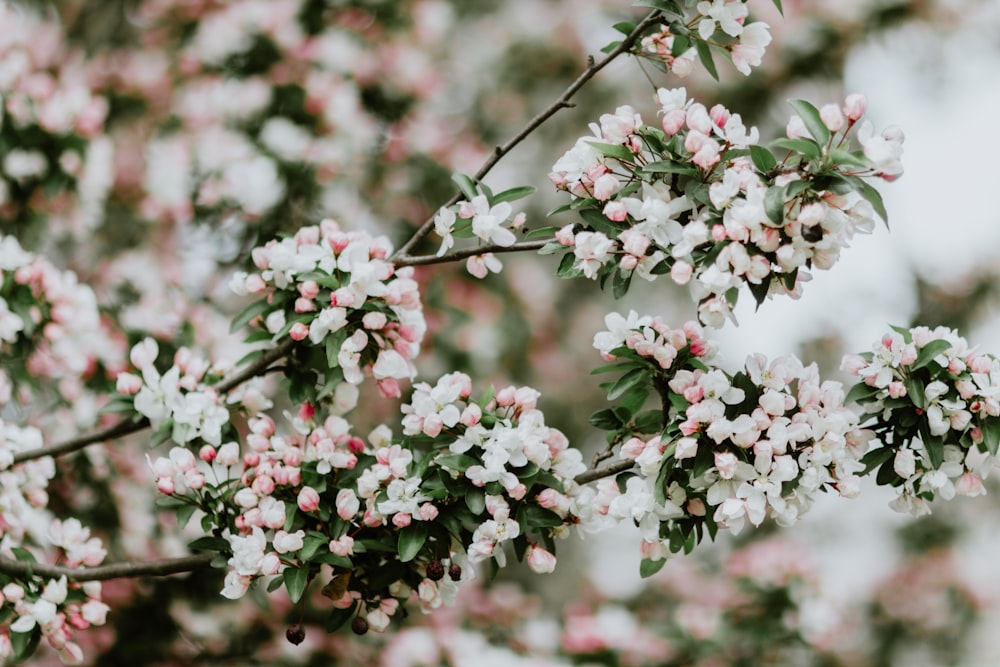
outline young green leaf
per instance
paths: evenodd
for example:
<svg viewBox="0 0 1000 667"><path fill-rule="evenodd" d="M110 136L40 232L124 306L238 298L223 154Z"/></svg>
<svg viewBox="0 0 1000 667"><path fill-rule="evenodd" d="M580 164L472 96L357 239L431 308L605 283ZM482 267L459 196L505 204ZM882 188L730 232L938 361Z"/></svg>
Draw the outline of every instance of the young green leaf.
<svg viewBox="0 0 1000 667"><path fill-rule="evenodd" d="M802 119L808 131L821 146L825 146L830 141L831 135L830 131L822 120L817 108L809 102L805 100L789 100L789 103L795 110Z"/></svg>
<svg viewBox="0 0 1000 667"><path fill-rule="evenodd" d="M422 521L415 521L400 530L398 541L398 549L399 557L401 562L409 562L414 558L423 546L427 538L428 533L426 523Z"/></svg>

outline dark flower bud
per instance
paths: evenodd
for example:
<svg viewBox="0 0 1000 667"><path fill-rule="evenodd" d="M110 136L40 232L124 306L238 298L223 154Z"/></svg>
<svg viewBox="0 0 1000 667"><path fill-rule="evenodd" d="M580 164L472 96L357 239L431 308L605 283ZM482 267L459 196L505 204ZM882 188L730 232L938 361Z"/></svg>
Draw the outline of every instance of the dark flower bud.
<svg viewBox="0 0 1000 667"><path fill-rule="evenodd" d="M428 563L426 570L426 577L432 581L439 581L444 577L445 571L444 567L441 561L436 558Z"/></svg>
<svg viewBox="0 0 1000 667"><path fill-rule="evenodd" d="M296 623L289 626L286 631L286 639L294 645L300 645L304 640L306 635L305 628L300 623Z"/></svg>
<svg viewBox="0 0 1000 667"><path fill-rule="evenodd" d="M454 581L460 581L462 573L462 568L456 564L452 564L449 568L448 573L450 578Z"/></svg>
<svg viewBox="0 0 1000 667"><path fill-rule="evenodd" d="M354 633L358 635L362 635L366 634L369 628L368 622L364 618L360 616L356 616L352 621L351 628Z"/></svg>

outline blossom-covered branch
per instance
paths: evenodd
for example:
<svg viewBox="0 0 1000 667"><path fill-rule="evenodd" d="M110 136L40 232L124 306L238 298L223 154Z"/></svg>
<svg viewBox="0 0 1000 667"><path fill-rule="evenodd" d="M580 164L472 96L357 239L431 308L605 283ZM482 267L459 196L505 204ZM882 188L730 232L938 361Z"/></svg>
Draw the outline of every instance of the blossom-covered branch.
<svg viewBox="0 0 1000 667"><path fill-rule="evenodd" d="M622 54L627 53L649 27L659 20L660 10L654 10L644 17L621 43L609 52L605 57L598 61L592 61L585 71L572 82L555 101L529 121L517 134L503 145L496 148L492 155L475 174L475 180L480 180L508 153L558 111L571 106L570 101L581 88L601 70ZM399 249L394 257L396 261L405 260L410 252L434 227L434 217L425 222ZM456 194L443 207L451 206L460 200L462 194Z"/></svg>

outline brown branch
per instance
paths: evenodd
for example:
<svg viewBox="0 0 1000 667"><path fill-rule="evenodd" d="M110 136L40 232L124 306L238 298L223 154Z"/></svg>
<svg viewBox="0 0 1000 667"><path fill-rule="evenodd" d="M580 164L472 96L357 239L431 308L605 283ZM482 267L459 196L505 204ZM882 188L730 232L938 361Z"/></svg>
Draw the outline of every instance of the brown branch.
<svg viewBox="0 0 1000 667"><path fill-rule="evenodd" d="M125 420L91 433L36 449L18 452L13 458L14 464L49 456L60 456L80 450L90 445L125 436L142 430L150 425L149 420L144 417L137 421ZM241 384L254 377L264 374L273 363L286 355L295 343L290 337L272 349L265 352L254 362L238 373L213 386L221 394L228 393Z"/></svg>
<svg viewBox="0 0 1000 667"><path fill-rule="evenodd" d="M474 180L481 180L502 158L552 116L560 110L572 106L569 101L589 80L616 58L629 50L642 35L648 27L660 19L660 10L654 10L644 17L624 39L600 61L594 62L591 56L586 70L564 90L560 97L529 121L516 135L501 146L497 147L491 156L474 175ZM434 225L433 214L394 255L405 258L416 244L429 234ZM459 201L461 194L456 194L442 206L447 207Z"/></svg>
<svg viewBox="0 0 1000 667"><path fill-rule="evenodd" d="M606 477L613 476L626 471L634 467L635 462L631 460L623 460L583 472L573 479L578 484L586 484Z"/></svg>
<svg viewBox="0 0 1000 667"><path fill-rule="evenodd" d="M396 266L432 265L451 262L486 253L507 253L540 249L555 239L549 238L541 240L520 242L509 246L492 245L461 249L440 255L402 256L393 261Z"/></svg>
<svg viewBox="0 0 1000 667"><path fill-rule="evenodd" d="M191 571L205 567L213 560L216 554L201 554L177 558L143 562L122 562L87 568L79 567L70 567L29 562L0 557L0 573L22 577L38 576L55 579L65 576L71 582L102 581L121 578L132 578L170 575Z"/></svg>

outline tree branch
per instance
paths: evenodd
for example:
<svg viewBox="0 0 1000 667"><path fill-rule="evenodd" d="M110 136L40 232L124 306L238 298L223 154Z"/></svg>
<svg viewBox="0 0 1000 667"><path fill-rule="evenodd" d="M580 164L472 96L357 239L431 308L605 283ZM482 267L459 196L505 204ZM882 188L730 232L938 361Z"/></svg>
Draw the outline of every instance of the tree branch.
<svg viewBox="0 0 1000 667"><path fill-rule="evenodd" d="M81 567L77 568L29 562L0 557L0 573L16 576L38 576L55 579L65 576L71 582L102 581L121 578L131 578L155 576L164 576L192 571L207 566L214 558L216 554L199 554L185 557L144 562L123 562L88 568Z"/></svg>
<svg viewBox="0 0 1000 667"><path fill-rule="evenodd" d="M16 453L13 458L13 464L15 464L48 456L60 456L80 450L90 445L125 436L142 430L150 425L149 419L143 418L137 421L125 420L94 432L40 448ZM244 382L265 372L271 364L285 356L292 348L294 341L289 338L265 353L242 371L213 386L221 394L228 393Z"/></svg>
<svg viewBox="0 0 1000 667"><path fill-rule="evenodd" d="M630 49L650 25L654 24L660 17L660 10L654 10L645 16L623 40L600 61L594 62L592 58L588 67L576 80L571 83L555 101L529 121L516 135L501 146L497 147L491 156L474 175L474 180L481 180L502 158L552 116L560 110L571 106L570 100L586 83L611 62ZM429 234L434 225L433 214L394 255L405 258L416 244ZM442 206L447 207L459 201L461 194L456 194Z"/></svg>
<svg viewBox="0 0 1000 667"><path fill-rule="evenodd" d="M574 478L575 483L583 485L606 477L617 475L634 467L635 462L631 460L623 460L583 472Z"/></svg>
<svg viewBox="0 0 1000 667"><path fill-rule="evenodd" d="M540 249L553 240L552 238L523 242L508 246L489 245L456 250L442 255L401 256L393 262L397 266L431 265L451 262L486 253L507 253Z"/></svg>

